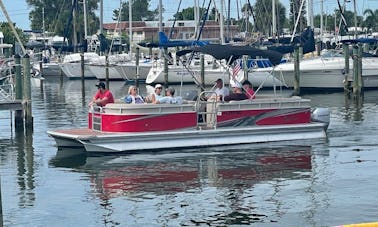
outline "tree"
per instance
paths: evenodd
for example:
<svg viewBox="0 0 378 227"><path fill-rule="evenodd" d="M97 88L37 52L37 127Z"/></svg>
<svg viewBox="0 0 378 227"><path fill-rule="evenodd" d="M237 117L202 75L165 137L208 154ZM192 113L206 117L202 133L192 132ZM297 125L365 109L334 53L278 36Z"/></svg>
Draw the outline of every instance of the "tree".
<svg viewBox="0 0 378 227"><path fill-rule="evenodd" d="M305 18L306 12L304 2L303 5L301 12L300 10L301 2L306 0L290 0L290 22L292 32L293 30L299 14L299 19L298 24L296 28L296 32L300 32L304 30L304 29L307 25L307 22Z"/></svg>
<svg viewBox="0 0 378 227"><path fill-rule="evenodd" d="M76 29L79 39L84 39L84 10L83 6L82 1L75 0L73 1L69 0L64 1L48 0L26 0L27 4L33 8L30 13L29 16L31 23L31 28L34 30L38 30L42 31L43 27L43 20L45 25L45 31L51 32L56 35L65 36L70 40L72 40L73 34L72 24L75 20ZM98 0L86 0L87 12L87 18L88 30L88 34L93 34L97 32L99 28L99 19L95 14L95 10L97 10L98 4ZM76 19L69 23L69 18L72 18L72 10L75 9ZM77 3L73 6L72 4L73 2ZM64 34L66 30L69 34ZM42 15L44 10L44 16Z"/></svg>
<svg viewBox="0 0 378 227"><path fill-rule="evenodd" d="M135 21L158 20L159 10L158 8L152 11L149 10L150 0L134 0L132 3L132 20ZM128 21L129 19L129 2L122 2L121 9L121 14L120 21ZM119 9L115 9L117 10L113 10L113 20L117 21L120 11Z"/></svg>
<svg viewBox="0 0 378 227"><path fill-rule="evenodd" d="M4 38L3 42L9 44L15 44L17 41L15 36L8 22L0 22L0 29L2 33L3 31ZM16 31L22 42L25 43L27 42L28 38L22 31L22 29L15 27L16 29ZM15 24L13 25L15 26Z"/></svg>
<svg viewBox="0 0 378 227"><path fill-rule="evenodd" d="M189 7L182 10L182 11L175 14L174 17L176 17L177 20L194 20L194 7ZM215 20L216 10L214 7L213 9L209 10L208 16L208 20ZM204 8L200 7L199 9L200 19L202 19L202 17L206 11L206 8Z"/></svg>
<svg viewBox="0 0 378 227"><path fill-rule="evenodd" d="M272 19L272 1L270 0L257 0L253 8L253 12L255 12L255 26L257 31L262 32L267 35L271 35L272 33L272 24L273 26ZM277 32L280 33L282 32L283 24L286 19L285 14L286 9L285 8L280 2L276 1L276 8L277 28Z"/></svg>
<svg viewBox="0 0 378 227"><path fill-rule="evenodd" d="M365 24L363 25L369 29L372 29L374 31L378 31L378 10L374 10L368 9L364 11L363 15L367 15L363 24Z"/></svg>

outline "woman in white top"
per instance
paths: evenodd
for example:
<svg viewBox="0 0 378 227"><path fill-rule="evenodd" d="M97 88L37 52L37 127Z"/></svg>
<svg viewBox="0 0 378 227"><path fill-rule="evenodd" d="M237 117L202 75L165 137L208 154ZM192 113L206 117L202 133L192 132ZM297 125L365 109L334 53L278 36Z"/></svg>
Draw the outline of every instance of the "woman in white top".
<svg viewBox="0 0 378 227"><path fill-rule="evenodd" d="M143 104L144 102L143 98L139 95L138 96L137 87L135 86L130 86L128 92L128 96L124 98L125 103L132 104Z"/></svg>

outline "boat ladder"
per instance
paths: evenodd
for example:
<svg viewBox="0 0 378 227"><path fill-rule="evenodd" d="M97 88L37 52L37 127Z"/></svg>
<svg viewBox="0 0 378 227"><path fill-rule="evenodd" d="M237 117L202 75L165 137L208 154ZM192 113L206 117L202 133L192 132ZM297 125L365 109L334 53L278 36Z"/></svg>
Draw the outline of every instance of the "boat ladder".
<svg viewBox="0 0 378 227"><path fill-rule="evenodd" d="M216 93L213 91L205 91L201 92L197 99L196 107L197 117L197 129L201 130L204 129L216 129L217 125L217 103L218 103L216 98L210 98L213 97L217 97Z"/></svg>
<svg viewBox="0 0 378 227"><path fill-rule="evenodd" d="M102 131L102 115L101 113L103 112L102 107L96 106L92 106L93 110L91 115L92 119L92 130L95 131Z"/></svg>

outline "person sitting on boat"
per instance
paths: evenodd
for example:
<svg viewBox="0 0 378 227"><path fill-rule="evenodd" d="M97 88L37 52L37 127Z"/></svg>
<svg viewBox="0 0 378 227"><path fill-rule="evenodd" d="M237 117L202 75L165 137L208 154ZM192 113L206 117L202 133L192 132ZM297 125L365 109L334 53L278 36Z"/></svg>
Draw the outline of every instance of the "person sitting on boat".
<svg viewBox="0 0 378 227"><path fill-rule="evenodd" d="M156 104L182 104L182 97L179 96L175 97L174 98L175 90L173 87L169 87L165 90L166 94L164 97L162 97L154 102Z"/></svg>
<svg viewBox="0 0 378 227"><path fill-rule="evenodd" d="M148 101L152 103L154 103L158 100L163 97L161 93L163 89L163 86L160 84L156 84L155 87L154 93L153 93L148 97Z"/></svg>
<svg viewBox="0 0 378 227"><path fill-rule="evenodd" d="M222 100L225 96L229 95L230 92L228 88L226 87L224 87L223 80L220 78L215 81L216 85L215 84L216 88L214 91L216 93L216 97L214 96L212 96L208 99L214 99L216 98L218 100Z"/></svg>
<svg viewBox="0 0 378 227"><path fill-rule="evenodd" d="M95 105L100 106L104 106L109 103L114 103L114 99L113 95L106 87L105 83L100 81L100 82L97 83L96 86L98 89L97 93L95 95L92 100L89 104L89 106Z"/></svg>
<svg viewBox="0 0 378 227"><path fill-rule="evenodd" d="M234 82L236 83L231 83L231 85L233 92L230 94L224 97L224 101L230 101L234 100L237 101L249 99L248 98L246 94L242 92L242 87L240 83L238 82Z"/></svg>
<svg viewBox="0 0 378 227"><path fill-rule="evenodd" d="M128 96L125 97L124 102L128 104L142 104L144 103L144 99L139 95L138 96L138 91L136 86L130 86L128 90Z"/></svg>
<svg viewBox="0 0 378 227"><path fill-rule="evenodd" d="M242 83L242 85L244 90L246 95L247 95L248 99L254 99L255 97L255 93L253 89L253 87L250 81L246 80Z"/></svg>

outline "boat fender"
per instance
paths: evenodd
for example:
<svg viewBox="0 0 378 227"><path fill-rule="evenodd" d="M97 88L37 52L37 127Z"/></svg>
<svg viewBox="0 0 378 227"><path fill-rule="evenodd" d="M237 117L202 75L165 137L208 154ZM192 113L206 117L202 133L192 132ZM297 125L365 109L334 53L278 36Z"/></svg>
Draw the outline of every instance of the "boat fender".
<svg viewBox="0 0 378 227"><path fill-rule="evenodd" d="M325 127L325 129L327 129L330 122L330 112L328 108L321 107L317 107L312 110L311 117L312 121L324 123Z"/></svg>

